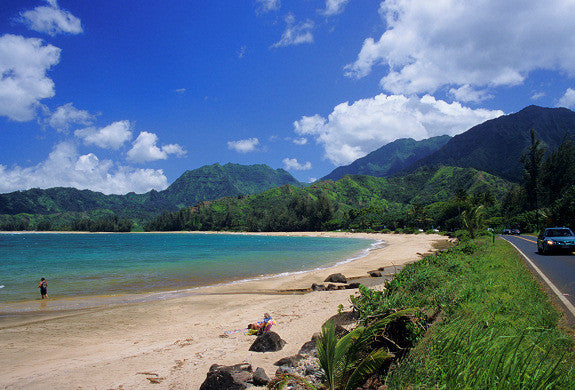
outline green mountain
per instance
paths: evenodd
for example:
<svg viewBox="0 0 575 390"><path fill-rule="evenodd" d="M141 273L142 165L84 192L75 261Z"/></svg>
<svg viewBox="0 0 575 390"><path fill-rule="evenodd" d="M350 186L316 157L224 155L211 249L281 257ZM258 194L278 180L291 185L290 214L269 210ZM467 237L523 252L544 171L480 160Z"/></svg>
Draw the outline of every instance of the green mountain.
<svg viewBox="0 0 575 390"><path fill-rule="evenodd" d="M224 197L254 194L287 184L298 186L302 185L286 171L282 169L275 170L266 165L254 165L248 166L228 163L224 165L216 164L205 166L195 170L187 171L165 190L160 193L173 204L183 207L195 205L199 201L211 200Z"/></svg>
<svg viewBox="0 0 575 390"><path fill-rule="evenodd" d="M450 136L444 135L420 141L416 141L410 138L399 139L384 146L355 161L349 165L338 167L320 180L339 180L348 174L365 175L380 177L391 176L404 169L410 166L417 161L428 156L442 147L450 140Z"/></svg>
<svg viewBox="0 0 575 390"><path fill-rule="evenodd" d="M327 180L302 188L287 185L272 189L265 192L243 197L225 198L210 202L202 202L191 208L184 208L176 212L165 213L150 222L145 229L155 231L200 230L292 231L349 228L354 219L367 213L374 214L369 218L375 218L381 221L388 220L403 221L410 210L416 205L430 205L455 199L457 190L465 190L468 194L482 195L487 194L494 199L501 199L510 187L510 183L495 176L469 168L442 167L435 168L421 168L415 172L402 177L380 178L371 176L349 175L337 181Z"/></svg>
<svg viewBox="0 0 575 390"><path fill-rule="evenodd" d="M257 165L247 166L235 164L219 165L215 164L186 172L164 191L151 191L144 194L108 195L98 192L68 188L33 189L0 194L0 214L11 215L24 213L31 214L84 213L96 210L107 210L124 218L148 219L166 210L173 211L185 206L192 206L200 201L211 200L228 196L246 195L265 191L271 188L286 184L297 186L302 185L288 173L281 169L275 170L265 165Z"/></svg>
<svg viewBox="0 0 575 390"><path fill-rule="evenodd" d="M434 153L418 161L409 168L411 172L421 167L438 164L449 166L470 167L496 175L515 182L520 182L523 167L519 160L530 144L530 131L533 127L538 137L550 151L555 150L561 143L565 136L575 134L575 112L564 108L546 108L535 106L529 106L516 113L499 117L476 126L461 134L453 137L447 144Z"/></svg>

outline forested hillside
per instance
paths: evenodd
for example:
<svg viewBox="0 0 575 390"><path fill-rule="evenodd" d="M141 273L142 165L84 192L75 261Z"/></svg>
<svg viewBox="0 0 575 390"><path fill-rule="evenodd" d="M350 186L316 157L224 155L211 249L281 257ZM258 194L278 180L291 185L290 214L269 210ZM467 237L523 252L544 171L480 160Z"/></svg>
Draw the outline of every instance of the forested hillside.
<svg viewBox="0 0 575 390"><path fill-rule="evenodd" d="M438 164L462 167L470 167L493 174L514 182L521 182L523 166L519 159L526 151L530 144L530 130L534 129L538 137L549 152L556 150L566 136L575 135L575 112L565 108L547 108L535 106L529 106L516 113L504 116L482 123L459 135L455 136L443 147L431 155L416 162L408 171L412 171L420 167Z"/></svg>
<svg viewBox="0 0 575 390"><path fill-rule="evenodd" d="M384 177L391 176L410 166L419 160L442 148L448 141L452 137L445 135L418 141L408 138L400 139L383 146L376 150L346 166L342 166L337 168L320 180L339 180L348 174L365 175L380 177Z"/></svg>
<svg viewBox="0 0 575 390"><path fill-rule="evenodd" d="M182 207L195 205L198 201L213 200L228 196L249 195L287 184L298 186L302 185L288 173L281 169L275 170L265 165L246 166L237 164L215 164L186 172L164 191L151 191L144 194L108 195L98 192L68 188L33 189L0 194L0 230L59 230L120 231L129 231L133 223L140 223L148 220L165 211L175 211Z"/></svg>
<svg viewBox="0 0 575 390"><path fill-rule="evenodd" d="M364 228L382 229L408 226L424 228L432 228L444 223L457 224L457 210L456 199L458 191L463 191L475 197L477 201L485 201L491 204L503 197L511 185L507 182L488 174L471 169L441 167L436 169L422 169L408 176L399 178L378 178L369 176L349 175L338 181L323 181L306 188L284 186L258 194L245 197L226 198L211 202L203 202L194 207L181 209L177 212L163 214L146 225L146 230L225 230L248 231L283 231ZM443 202L443 208L436 205Z"/></svg>

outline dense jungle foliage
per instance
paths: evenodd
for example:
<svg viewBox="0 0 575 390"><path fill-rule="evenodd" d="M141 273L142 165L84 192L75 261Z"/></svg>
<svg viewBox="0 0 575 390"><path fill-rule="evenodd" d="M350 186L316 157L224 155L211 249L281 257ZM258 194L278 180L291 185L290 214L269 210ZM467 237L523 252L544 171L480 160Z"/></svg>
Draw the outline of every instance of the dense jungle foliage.
<svg viewBox="0 0 575 390"><path fill-rule="evenodd" d="M363 230L402 229L430 229L438 227L453 229L459 228L463 203L460 192L465 193L465 202L470 205L485 204L495 208L497 198L501 198L511 185L505 181L477 170L447 167L421 169L407 176L391 178L377 178L369 176L349 175L338 181L323 181L304 188L284 186L259 194L243 197L221 199L213 202L203 202L191 208L184 208L177 212L165 213L145 225L146 230L154 231L193 230L274 231L357 229ZM458 192L453 188L465 188ZM467 190L472 194L467 196Z"/></svg>

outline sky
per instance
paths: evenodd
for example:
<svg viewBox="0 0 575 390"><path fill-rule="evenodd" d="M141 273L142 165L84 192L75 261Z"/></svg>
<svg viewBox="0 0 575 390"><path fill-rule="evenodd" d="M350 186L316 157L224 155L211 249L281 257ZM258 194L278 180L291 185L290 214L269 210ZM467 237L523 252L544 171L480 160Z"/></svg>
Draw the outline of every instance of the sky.
<svg viewBox="0 0 575 390"><path fill-rule="evenodd" d="M72 187L116 194L164 189L186 171L215 163L266 164L275 169L284 168L301 182L312 182L398 138L424 139L445 134L455 136L482 122L533 105L575 109L575 0L298 0L168 0L164 1L134 0L3 0L0 10L0 193L36 188Z"/></svg>

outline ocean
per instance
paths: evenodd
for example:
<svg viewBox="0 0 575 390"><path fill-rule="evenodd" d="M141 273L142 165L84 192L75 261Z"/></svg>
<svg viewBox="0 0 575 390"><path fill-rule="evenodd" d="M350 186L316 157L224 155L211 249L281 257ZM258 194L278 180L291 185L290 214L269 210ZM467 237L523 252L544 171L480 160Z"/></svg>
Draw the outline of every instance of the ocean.
<svg viewBox="0 0 575 390"><path fill-rule="evenodd" d="M47 279L50 308L74 308L88 305L86 297L100 297L99 303L162 298L188 292L198 287L299 272L324 267L351 260L366 254L370 247L377 244L374 240L351 238L270 236L262 235L178 233L104 234L30 233L0 233L0 312L38 311L40 296L38 285L42 276Z"/></svg>

